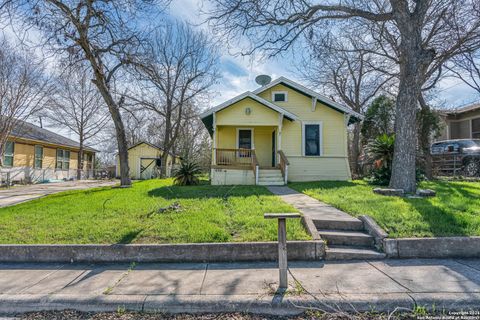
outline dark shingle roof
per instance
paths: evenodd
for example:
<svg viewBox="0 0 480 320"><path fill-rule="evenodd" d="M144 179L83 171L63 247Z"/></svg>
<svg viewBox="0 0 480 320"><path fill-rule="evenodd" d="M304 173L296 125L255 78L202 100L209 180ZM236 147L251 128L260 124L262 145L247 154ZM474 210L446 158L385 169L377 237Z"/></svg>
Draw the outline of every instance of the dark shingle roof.
<svg viewBox="0 0 480 320"><path fill-rule="evenodd" d="M65 137L53 132L24 121L18 120L17 121L10 135L13 137L39 141L47 143L76 148L79 148L79 142L73 140ZM86 146L83 148L88 151L96 152L98 151L94 149Z"/></svg>

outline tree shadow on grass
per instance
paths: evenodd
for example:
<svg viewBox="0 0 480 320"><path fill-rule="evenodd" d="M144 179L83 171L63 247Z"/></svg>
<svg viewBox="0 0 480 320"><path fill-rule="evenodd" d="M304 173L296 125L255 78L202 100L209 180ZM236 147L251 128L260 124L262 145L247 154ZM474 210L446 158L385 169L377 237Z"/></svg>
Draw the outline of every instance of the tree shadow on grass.
<svg viewBox="0 0 480 320"><path fill-rule="evenodd" d="M121 236L123 237L116 243L119 244L128 244L132 243L132 241L136 239L136 238L143 230L144 229L140 229L138 230L133 230L128 232Z"/></svg>
<svg viewBox="0 0 480 320"><path fill-rule="evenodd" d="M195 186L168 186L152 189L148 191L148 196L153 197L161 197L165 199L194 199L213 198L240 197L258 196L267 195L273 195L266 188L258 186L223 186L201 185Z"/></svg>
<svg viewBox="0 0 480 320"><path fill-rule="evenodd" d="M360 185L350 181L315 181L313 182L297 182L289 183L288 186L295 190L299 192L303 192L310 189L334 189L348 187L357 187Z"/></svg>

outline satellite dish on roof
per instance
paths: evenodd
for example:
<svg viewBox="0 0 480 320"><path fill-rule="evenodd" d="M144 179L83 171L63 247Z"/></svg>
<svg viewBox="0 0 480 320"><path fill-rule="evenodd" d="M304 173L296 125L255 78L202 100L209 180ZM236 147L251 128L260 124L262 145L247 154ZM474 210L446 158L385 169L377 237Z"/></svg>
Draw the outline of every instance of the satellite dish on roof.
<svg viewBox="0 0 480 320"><path fill-rule="evenodd" d="M271 81L271 77L267 75L260 75L255 78L256 83L262 86L264 86L270 83Z"/></svg>

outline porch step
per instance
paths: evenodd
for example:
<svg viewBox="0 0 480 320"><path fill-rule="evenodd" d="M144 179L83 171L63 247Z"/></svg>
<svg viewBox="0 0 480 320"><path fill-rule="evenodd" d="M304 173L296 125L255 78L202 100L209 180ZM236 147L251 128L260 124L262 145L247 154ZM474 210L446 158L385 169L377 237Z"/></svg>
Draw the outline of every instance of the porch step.
<svg viewBox="0 0 480 320"><path fill-rule="evenodd" d="M326 240L328 245L344 245L357 246L361 247L362 246L369 247L374 246L374 238L368 234L363 232L356 231L338 230L318 230L321 238Z"/></svg>
<svg viewBox="0 0 480 320"><path fill-rule="evenodd" d="M278 182L270 182L260 181L259 180L258 185L265 186L282 186L286 184L282 181L280 182L276 181Z"/></svg>
<svg viewBox="0 0 480 320"><path fill-rule="evenodd" d="M350 219L315 219L314 217L313 221L315 225L318 230L342 230L359 231L364 229L363 222L360 220L354 218Z"/></svg>
<svg viewBox="0 0 480 320"><path fill-rule="evenodd" d="M326 248L326 255L325 259L328 260L374 260L383 259L387 256L384 253L378 252L372 249L360 247L335 246L334 246L333 245Z"/></svg>

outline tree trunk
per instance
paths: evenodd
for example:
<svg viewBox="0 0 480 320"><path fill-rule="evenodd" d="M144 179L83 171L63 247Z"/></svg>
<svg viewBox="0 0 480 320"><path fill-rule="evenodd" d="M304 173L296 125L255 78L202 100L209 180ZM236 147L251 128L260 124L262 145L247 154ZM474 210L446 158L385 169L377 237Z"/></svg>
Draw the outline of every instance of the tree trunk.
<svg viewBox="0 0 480 320"><path fill-rule="evenodd" d="M122 120L119 106L113 98L105 82L103 74L96 68L94 68L95 79L94 82L108 107L112 119L115 127L118 151L120 170L120 185L123 187L131 186L131 180L129 175L128 152L128 147L124 125ZM95 66L95 62L92 58L92 65Z"/></svg>
<svg viewBox="0 0 480 320"><path fill-rule="evenodd" d="M360 173L360 167L358 162L360 154L360 123L355 123L353 131L353 135L351 147L351 164L352 174L358 176Z"/></svg>
<svg viewBox="0 0 480 320"><path fill-rule="evenodd" d="M83 140L81 136L80 139L80 143L78 155L77 172L77 180L81 180L83 167L84 167L84 151Z"/></svg>
<svg viewBox="0 0 480 320"><path fill-rule="evenodd" d="M115 127L116 131L116 135L118 147L119 162L120 166L121 186L131 186L131 180L129 174L128 153L128 149L124 126L121 117L120 111L115 107L111 108L109 107L110 111Z"/></svg>
<svg viewBox="0 0 480 320"><path fill-rule="evenodd" d="M419 80L419 57L415 57L416 52L408 49L404 49L407 53L402 57L404 60L400 67L400 81L396 104L396 119L395 132L396 136L394 150L392 173L390 183L390 188L401 189L408 193L414 193L416 190L416 136L416 112L421 88L421 84Z"/></svg>
<svg viewBox="0 0 480 320"><path fill-rule="evenodd" d="M164 151L161 158L161 175L163 178L167 177L168 161L168 152L166 152Z"/></svg>

